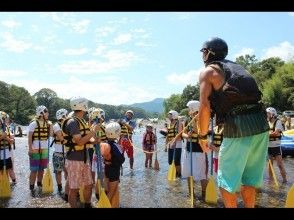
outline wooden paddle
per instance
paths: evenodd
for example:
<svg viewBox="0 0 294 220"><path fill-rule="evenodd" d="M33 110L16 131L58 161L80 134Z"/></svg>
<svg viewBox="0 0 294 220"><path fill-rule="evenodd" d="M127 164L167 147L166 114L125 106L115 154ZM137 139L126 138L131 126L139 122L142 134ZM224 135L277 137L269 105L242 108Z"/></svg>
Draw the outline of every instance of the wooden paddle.
<svg viewBox="0 0 294 220"><path fill-rule="evenodd" d="M155 156L154 169L156 170L160 170L159 163L157 157L157 140L156 127L155 130L156 141L155 146Z"/></svg>

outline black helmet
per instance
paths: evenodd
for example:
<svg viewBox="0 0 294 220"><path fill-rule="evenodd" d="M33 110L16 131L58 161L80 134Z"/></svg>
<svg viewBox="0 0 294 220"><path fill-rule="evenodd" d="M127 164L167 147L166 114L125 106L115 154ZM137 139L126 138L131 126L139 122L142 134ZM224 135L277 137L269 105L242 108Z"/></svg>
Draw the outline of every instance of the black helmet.
<svg viewBox="0 0 294 220"><path fill-rule="evenodd" d="M228 52L228 46L226 42L220 38L216 37L212 37L214 38L211 38L205 42L204 43L201 50L199 51L203 52L206 49L211 52L209 57L206 62L211 61L217 60L221 60L225 58L227 56Z"/></svg>

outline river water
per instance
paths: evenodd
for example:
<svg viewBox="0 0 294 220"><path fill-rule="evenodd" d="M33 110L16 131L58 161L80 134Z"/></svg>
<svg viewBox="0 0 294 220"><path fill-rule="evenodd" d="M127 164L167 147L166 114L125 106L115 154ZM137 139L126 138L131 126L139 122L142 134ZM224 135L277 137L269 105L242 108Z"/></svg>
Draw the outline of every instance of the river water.
<svg viewBox="0 0 294 220"><path fill-rule="evenodd" d="M146 208L150 207L155 208L161 207L166 208L191 208L188 192L187 179L178 179L173 182L168 182L167 179L168 164L167 159L167 153L163 151L165 138L160 134L158 134L158 158L160 166L160 171L144 167L145 156L141 150L141 141L144 130L143 128L136 130L133 138L135 146L134 155L135 158L134 169L130 171L128 157L124 164L123 174L120 185L120 206L123 208L141 207ZM15 170L17 181L16 185L12 186L12 195L10 199L4 200L0 200L0 207L25 207L32 208L36 207L40 208L42 207L46 208L57 207L64 208L69 207L69 204L64 202L58 193L54 175L53 177L55 185L54 193L50 195L44 195L40 192L34 197L32 197L29 188L29 159L27 153L28 149L27 144L27 137L16 138L16 148L13 153ZM287 193L294 181L294 158L287 158L284 159L288 180L288 184L281 184L282 180L276 165L274 165L275 172L280 184L278 188L272 183L268 181L268 176L266 171L264 174L264 185L257 195L257 207L284 207ZM216 207L224 207L219 195L218 205L210 205L206 204L200 200L201 190L200 183L196 183L196 192L195 207L201 207L205 208ZM239 197L238 207L243 207L242 201ZM92 201L94 207L96 199L93 192ZM52 168L52 159L50 156L50 165Z"/></svg>

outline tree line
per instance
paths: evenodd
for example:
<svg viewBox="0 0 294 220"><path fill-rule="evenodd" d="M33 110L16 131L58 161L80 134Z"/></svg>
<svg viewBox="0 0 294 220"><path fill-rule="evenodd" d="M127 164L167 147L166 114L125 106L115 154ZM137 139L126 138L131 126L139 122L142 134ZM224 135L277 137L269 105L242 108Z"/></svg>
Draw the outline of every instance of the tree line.
<svg viewBox="0 0 294 220"><path fill-rule="evenodd" d="M258 60L255 55L245 55L236 58L235 62L245 67L248 71L256 80L260 90L263 94L262 99L263 103L267 106L271 106L277 109L278 112L280 113L286 110L294 110L294 60L286 62L277 57L273 57L266 59L262 60ZM185 115L188 111L186 105L189 100L199 100L199 83L193 85L187 85L183 90L181 94L172 94L169 98L165 99L164 104L164 111L165 115L172 109L178 111L181 115ZM195 83L197 80L195 77Z"/></svg>
<svg viewBox="0 0 294 220"><path fill-rule="evenodd" d="M48 88L43 88L37 92L32 96L24 87L20 87L0 81L0 110L5 112L9 114L10 118L16 123L24 125L28 124L32 120L35 115L36 107L40 105L43 105L47 107L49 112L49 120L56 121L55 115L57 110L63 108L67 109L69 112L71 111L69 99L63 99L57 96L56 92ZM140 108L123 105L116 106L96 103L92 101L89 101L88 106L91 107L97 107L102 108L105 112L107 119L117 119L121 118L128 109L134 110L135 118L151 118L157 116L152 113L146 111Z"/></svg>

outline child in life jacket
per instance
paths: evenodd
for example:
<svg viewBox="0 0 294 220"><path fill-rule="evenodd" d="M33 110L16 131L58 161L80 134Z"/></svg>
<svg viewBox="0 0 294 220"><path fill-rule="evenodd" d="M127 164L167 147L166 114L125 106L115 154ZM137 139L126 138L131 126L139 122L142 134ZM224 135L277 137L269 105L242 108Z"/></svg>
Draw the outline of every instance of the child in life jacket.
<svg viewBox="0 0 294 220"><path fill-rule="evenodd" d="M153 131L153 125L151 124L147 124L146 127L146 131L143 136L142 144L144 152L146 156L145 163L145 168L147 168L148 167L148 163L149 161L149 168L152 168L152 158L154 150L154 147L156 143L156 135Z"/></svg>

